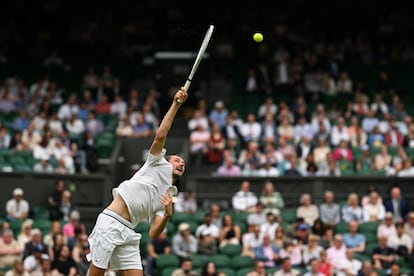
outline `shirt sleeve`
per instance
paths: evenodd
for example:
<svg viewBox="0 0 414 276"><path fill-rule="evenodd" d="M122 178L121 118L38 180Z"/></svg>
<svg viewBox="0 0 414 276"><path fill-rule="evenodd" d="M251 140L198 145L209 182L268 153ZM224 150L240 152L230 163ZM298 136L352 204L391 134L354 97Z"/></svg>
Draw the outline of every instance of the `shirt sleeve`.
<svg viewBox="0 0 414 276"><path fill-rule="evenodd" d="M154 155L149 152L148 153L147 160L146 162L151 165L155 165L157 163L163 158L164 158L166 154L166 150L164 147L159 155Z"/></svg>

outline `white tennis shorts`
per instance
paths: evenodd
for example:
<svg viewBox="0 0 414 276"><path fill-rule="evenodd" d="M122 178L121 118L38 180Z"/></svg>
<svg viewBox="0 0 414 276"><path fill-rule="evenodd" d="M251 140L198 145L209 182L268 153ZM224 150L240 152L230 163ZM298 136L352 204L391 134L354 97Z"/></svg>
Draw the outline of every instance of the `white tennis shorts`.
<svg viewBox="0 0 414 276"><path fill-rule="evenodd" d="M95 225L88 239L90 247L90 254L88 258L95 266L102 269L106 269L110 267L114 271L130 269L134 269L143 270L140 253L140 244L141 234L137 233L133 230L131 222L125 219L116 213L107 209L105 209L98 217Z"/></svg>

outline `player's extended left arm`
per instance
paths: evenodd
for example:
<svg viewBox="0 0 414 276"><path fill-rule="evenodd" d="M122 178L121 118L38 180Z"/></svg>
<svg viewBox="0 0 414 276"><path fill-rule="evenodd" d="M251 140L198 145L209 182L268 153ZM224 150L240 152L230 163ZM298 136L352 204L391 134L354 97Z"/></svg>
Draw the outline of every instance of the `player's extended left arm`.
<svg viewBox="0 0 414 276"><path fill-rule="evenodd" d="M162 120L159 127L157 131L153 142L150 148L150 153L155 156L159 155L164 147L167 136L176 115L183 102L187 99L188 95L182 86L181 89L176 92L174 99L169 109Z"/></svg>
<svg viewBox="0 0 414 276"><path fill-rule="evenodd" d="M150 228L150 232L149 234L151 239L155 239L159 236L166 226L169 220L173 213L172 200L171 196L169 194L165 194L165 195L161 194L160 196L160 200L161 204L163 204L165 208L165 211L164 216L160 217L162 216L155 215L151 223Z"/></svg>

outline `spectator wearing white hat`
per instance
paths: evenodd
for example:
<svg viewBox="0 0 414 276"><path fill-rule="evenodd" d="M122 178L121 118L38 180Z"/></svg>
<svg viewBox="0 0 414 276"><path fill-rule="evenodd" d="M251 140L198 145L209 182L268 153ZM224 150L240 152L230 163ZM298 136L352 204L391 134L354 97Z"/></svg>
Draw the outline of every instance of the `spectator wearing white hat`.
<svg viewBox="0 0 414 276"><path fill-rule="evenodd" d="M178 227L178 233L173 237L172 244L173 253L177 255L180 259L186 258L192 255L197 253L198 243L198 242L195 236L191 234L190 227L191 226L187 223L181 223Z"/></svg>
<svg viewBox="0 0 414 276"><path fill-rule="evenodd" d="M27 218L29 213L29 209L30 207L28 201L27 201L23 199L24 191L20 188L15 188L13 192L13 198L7 201L6 206L6 210L7 214L6 216L8 220L12 220L17 219L23 220Z"/></svg>

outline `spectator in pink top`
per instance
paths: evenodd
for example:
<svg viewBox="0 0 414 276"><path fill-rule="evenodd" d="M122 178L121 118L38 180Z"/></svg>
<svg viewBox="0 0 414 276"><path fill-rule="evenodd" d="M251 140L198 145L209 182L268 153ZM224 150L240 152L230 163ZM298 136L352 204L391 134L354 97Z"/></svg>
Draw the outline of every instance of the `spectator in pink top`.
<svg viewBox="0 0 414 276"><path fill-rule="evenodd" d="M69 239L75 236L75 229L76 227L80 227L81 228L83 233L86 233L86 230L84 225L82 224L80 224L80 215L78 211L76 210L75 210L71 212L69 222L63 225L62 232L65 237Z"/></svg>
<svg viewBox="0 0 414 276"><path fill-rule="evenodd" d="M346 256L346 247L343 242L343 238L341 234L336 234L334 238L334 245L327 249L327 255L328 259L334 266L335 268Z"/></svg>
<svg viewBox="0 0 414 276"><path fill-rule="evenodd" d="M340 160L342 160L352 162L353 160L353 156L352 152L348 146L346 141L342 139L339 145L333 152L333 159L337 161Z"/></svg>
<svg viewBox="0 0 414 276"><path fill-rule="evenodd" d="M233 157L231 155L225 154L224 156L224 160L223 164L219 167L217 171L217 175L222 176L239 176L241 173L241 169L239 165L235 164L234 163Z"/></svg>

